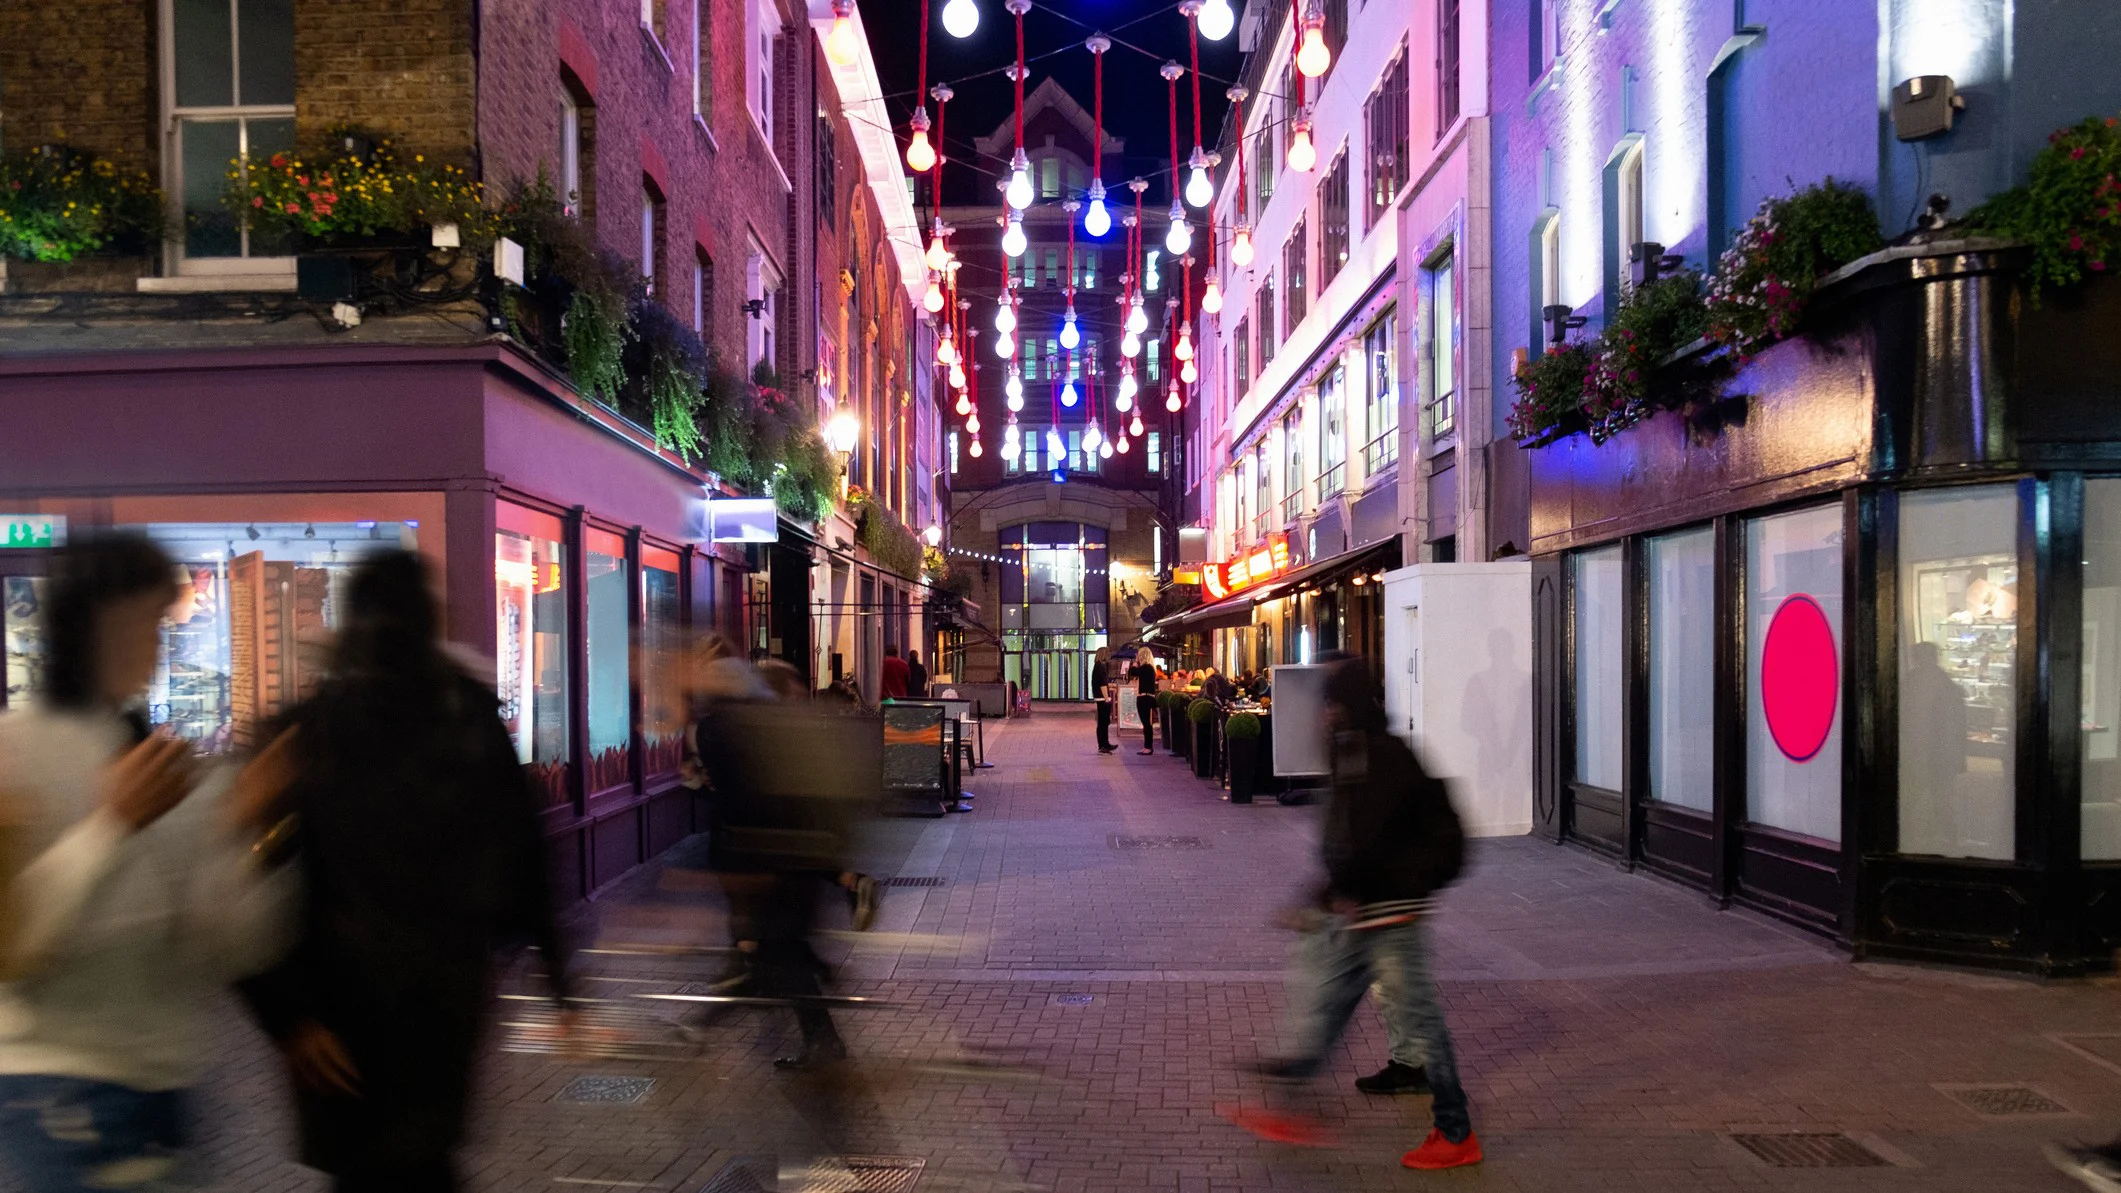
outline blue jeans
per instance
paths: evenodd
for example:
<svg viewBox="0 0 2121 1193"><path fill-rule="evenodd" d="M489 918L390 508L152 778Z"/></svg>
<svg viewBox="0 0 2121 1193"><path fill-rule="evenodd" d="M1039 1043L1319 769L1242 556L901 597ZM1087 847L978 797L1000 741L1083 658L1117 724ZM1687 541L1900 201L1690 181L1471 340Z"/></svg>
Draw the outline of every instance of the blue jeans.
<svg viewBox="0 0 2121 1193"><path fill-rule="evenodd" d="M28 1193L76 1193L83 1190L121 1190L130 1193L169 1193L193 1187L182 1180L179 1169L186 1138L181 1091L148 1092L91 1080L46 1076L0 1076L0 1147Z"/></svg>
<svg viewBox="0 0 2121 1193"><path fill-rule="evenodd" d="M1294 1068L1306 1077L1319 1071L1373 981L1391 992L1384 1004L1394 1045L1393 1060L1424 1065L1433 1094L1434 1125L1455 1143L1471 1133L1468 1102L1457 1072L1452 1044L1430 968L1425 925L1419 918L1406 924L1347 931L1336 916L1318 930L1304 934L1298 948L1292 1006L1299 1019ZM1409 1060L1399 1054L1408 1045L1419 1049L1418 1057Z"/></svg>

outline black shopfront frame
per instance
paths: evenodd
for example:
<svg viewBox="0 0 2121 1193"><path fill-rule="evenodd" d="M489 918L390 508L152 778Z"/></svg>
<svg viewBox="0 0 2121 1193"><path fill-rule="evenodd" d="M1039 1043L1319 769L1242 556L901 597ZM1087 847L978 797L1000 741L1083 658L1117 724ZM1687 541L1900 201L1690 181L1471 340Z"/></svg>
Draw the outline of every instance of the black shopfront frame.
<svg viewBox="0 0 2121 1193"><path fill-rule="evenodd" d="M1534 454L1535 831L1826 935L1858 957L1891 957L2064 976L2111 968L2121 939L2121 862L2080 860L2085 481L2121 474L2121 348L2089 334L2121 313L2121 287L2108 282L2031 308L2018 291L2007 252L1887 260L1844 281L1848 292L1824 295L1823 333L1775 347L1739 372L1753 426L1727 421L1713 437L1677 414L1662 414L1600 446L1569 440ZM2011 485L2016 501L2017 618L2012 859L2003 862L1900 853L1900 512L1906 494L1958 485ZM1842 530L1841 718L1841 843L1806 837L1747 820L1747 527L1754 518L1829 504L1839 507ZM1709 814L1649 799L1650 595L1644 548L1649 538L1702 525L1714 530L1713 806ZM1622 546L1622 787L1617 791L1576 782L1576 552ZM1976 297L1957 327L1937 327L1938 287L1949 297Z"/></svg>

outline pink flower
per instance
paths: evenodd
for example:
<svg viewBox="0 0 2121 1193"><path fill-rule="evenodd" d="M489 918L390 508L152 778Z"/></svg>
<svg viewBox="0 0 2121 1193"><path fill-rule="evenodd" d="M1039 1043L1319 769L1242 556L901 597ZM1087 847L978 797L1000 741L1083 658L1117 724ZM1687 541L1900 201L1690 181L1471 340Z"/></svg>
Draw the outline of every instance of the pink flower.
<svg viewBox="0 0 2121 1193"><path fill-rule="evenodd" d="M285 212L289 214L299 214L300 208L298 204L290 202L285 205Z"/></svg>
<svg viewBox="0 0 2121 1193"><path fill-rule="evenodd" d="M310 185L308 176L304 175L297 175L296 181L299 186L306 187Z"/></svg>
<svg viewBox="0 0 2121 1193"><path fill-rule="evenodd" d="M253 208L261 208L264 204L264 200L262 196L257 196L253 198Z"/></svg>
<svg viewBox="0 0 2121 1193"><path fill-rule="evenodd" d="M285 166L286 162L284 155L276 153L270 159L270 164L277 168Z"/></svg>
<svg viewBox="0 0 2121 1193"><path fill-rule="evenodd" d="M2068 242L2068 248L2073 252L2082 250L2083 244L2081 236L2073 235Z"/></svg>
<svg viewBox="0 0 2121 1193"><path fill-rule="evenodd" d="M2085 149L2081 146L2071 148L2070 154L2071 160L2081 160L2085 154Z"/></svg>

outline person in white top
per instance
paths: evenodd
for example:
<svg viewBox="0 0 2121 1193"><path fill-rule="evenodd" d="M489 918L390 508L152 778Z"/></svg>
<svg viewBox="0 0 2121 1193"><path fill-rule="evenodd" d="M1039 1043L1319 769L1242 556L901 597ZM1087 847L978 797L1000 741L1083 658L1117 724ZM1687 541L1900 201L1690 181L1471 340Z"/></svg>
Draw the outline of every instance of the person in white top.
<svg viewBox="0 0 2121 1193"><path fill-rule="evenodd" d="M215 990L274 961L292 933L295 877L257 860L258 828L278 794L285 761L271 749L242 772L196 761L184 741L150 734L139 707L157 662L159 621L177 595L172 561L143 536L111 535L64 549L56 556L46 604L47 689L33 706L0 716L0 1152L29 1193L91 1189L164 1190L184 1188L184 1094L206 1060L205 1007Z"/></svg>

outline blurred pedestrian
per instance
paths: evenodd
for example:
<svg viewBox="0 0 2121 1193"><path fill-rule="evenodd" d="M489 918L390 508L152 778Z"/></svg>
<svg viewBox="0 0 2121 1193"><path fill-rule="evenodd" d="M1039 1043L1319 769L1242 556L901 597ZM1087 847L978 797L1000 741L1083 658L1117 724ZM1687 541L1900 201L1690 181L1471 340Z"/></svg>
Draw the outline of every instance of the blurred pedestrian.
<svg viewBox="0 0 2121 1193"><path fill-rule="evenodd" d="M1111 653L1110 648L1101 646L1096 653L1090 670L1089 681L1091 697L1095 704L1097 752L1102 755L1115 753L1117 748L1110 740L1110 729L1115 712L1114 694L1110 663Z"/></svg>
<svg viewBox="0 0 2121 1193"><path fill-rule="evenodd" d="M0 1149L29 1193L98 1189L171 1190L190 1187L180 1169L187 1142L185 1094L208 1058L206 1007L217 986L272 964L290 934L297 875L265 864L258 833L278 792L274 751L230 782L229 768L201 766L181 739L150 735L141 705L158 660L160 622L179 594L172 560L144 536L114 535L69 545L56 554L45 603L46 675L40 699L0 719L0 1095Z"/></svg>
<svg viewBox="0 0 2121 1193"><path fill-rule="evenodd" d="M873 876L847 868L831 874L833 882L846 892L849 901L851 924L858 931L866 931L873 926L878 909L880 888ZM787 704L803 705L809 702L809 691L800 671L784 660L768 660L759 666L760 672L777 699Z"/></svg>
<svg viewBox="0 0 2121 1193"><path fill-rule="evenodd" d="M496 947L524 938L536 943L565 1028L568 958L557 931L543 840L517 753L489 687L452 667L439 648L437 611L426 567L414 553L391 551L369 558L350 577L333 667L315 695L283 718L294 772L284 807L297 826L299 864L309 892L301 938L287 961L245 988L261 1022L283 1051L294 1083L302 1162L331 1174L341 1193L440 1193L457 1188L450 1157L463 1132L481 1030L494 995Z"/></svg>
<svg viewBox="0 0 2121 1193"><path fill-rule="evenodd" d="M926 667L922 664L918 650L912 650L908 657L908 697L914 699L926 699L928 690L929 676Z"/></svg>
<svg viewBox="0 0 2121 1193"><path fill-rule="evenodd" d="M1387 1010L1400 1018L1394 1035L1419 1042L1432 1101L1434 1127L1424 1142L1401 1159L1409 1168L1436 1169L1470 1166L1482 1160L1430 965L1425 919L1433 911L1433 896L1456 877L1463 864L1464 834L1443 782L1427 774L1410 748L1391 733L1368 671L1360 661L1331 651L1320 662L1337 662L1325 682L1323 696L1331 736L1331 788L1320 842L1326 878L1294 919L1306 931L1299 947L1302 988L1292 991L1292 1006L1300 1008L1299 1045L1293 1056L1261 1065L1263 1073L1280 1078L1308 1079L1317 1073L1372 981L1387 975L1393 994Z"/></svg>
<svg viewBox="0 0 2121 1193"><path fill-rule="evenodd" d="M909 698L910 669L906 661L900 657L898 647L888 645L880 668L879 699L904 699Z"/></svg>
<svg viewBox="0 0 2121 1193"><path fill-rule="evenodd" d="M1145 756L1153 754L1159 677L1153 654L1144 650L1138 652L1129 673L1136 686L1136 706L1143 728L1143 747L1138 753Z"/></svg>

